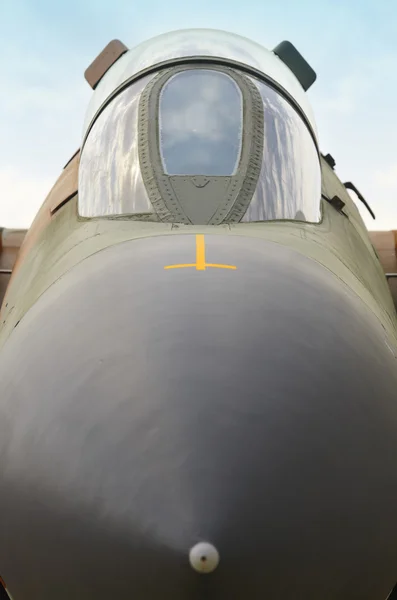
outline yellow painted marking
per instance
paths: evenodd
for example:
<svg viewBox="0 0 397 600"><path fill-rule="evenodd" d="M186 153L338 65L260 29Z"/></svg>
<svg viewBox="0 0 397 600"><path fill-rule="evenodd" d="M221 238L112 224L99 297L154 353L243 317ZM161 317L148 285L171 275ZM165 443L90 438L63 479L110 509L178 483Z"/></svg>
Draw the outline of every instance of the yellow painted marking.
<svg viewBox="0 0 397 600"><path fill-rule="evenodd" d="M237 268L237 267L232 265L216 264L210 264L206 263L206 267L216 268L229 269L236 270Z"/></svg>
<svg viewBox="0 0 397 600"><path fill-rule="evenodd" d="M181 268L196 267L196 263L192 264L180 264L165 266L164 269L174 269Z"/></svg>
<svg viewBox="0 0 397 600"><path fill-rule="evenodd" d="M204 235L196 235L196 270L204 270L206 269L205 258L205 242Z"/></svg>
<svg viewBox="0 0 397 600"><path fill-rule="evenodd" d="M236 266L220 264L208 263L205 262L205 238L203 234L196 234L196 263L190 264L183 264L169 265L164 267L167 271L168 269L191 268L195 268L201 271L206 270L206 268L214 268L229 269L236 270L237 268Z"/></svg>

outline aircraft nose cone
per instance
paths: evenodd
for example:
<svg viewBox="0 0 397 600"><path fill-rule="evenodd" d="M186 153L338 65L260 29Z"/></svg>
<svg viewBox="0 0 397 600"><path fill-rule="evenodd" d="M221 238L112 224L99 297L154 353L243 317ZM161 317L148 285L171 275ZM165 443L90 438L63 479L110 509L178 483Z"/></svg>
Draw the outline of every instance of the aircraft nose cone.
<svg viewBox="0 0 397 600"><path fill-rule="evenodd" d="M117 245L87 258L51 287L21 321L0 353L0 512L3 521L0 542L0 571L15 599L60 600L116 597L228 600L276 598L315 600L370 600L385 598L397 579L397 443L396 360L383 328L361 300L325 268L281 245L240 237L183 235L139 240Z"/></svg>

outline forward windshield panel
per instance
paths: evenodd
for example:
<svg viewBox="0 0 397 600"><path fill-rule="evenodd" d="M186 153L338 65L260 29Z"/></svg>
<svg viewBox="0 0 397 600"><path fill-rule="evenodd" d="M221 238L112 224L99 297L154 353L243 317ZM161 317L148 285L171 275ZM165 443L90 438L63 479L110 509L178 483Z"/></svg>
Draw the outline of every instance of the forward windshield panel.
<svg viewBox="0 0 397 600"><path fill-rule="evenodd" d="M272 87L234 70L188 68L171 73L151 75L136 82L119 94L101 113L94 124L82 151L79 174L79 214L84 217L147 215L155 220L201 224L211 224L279 220L298 220L316 222L320 221L321 178L320 163L315 144L307 127L296 110ZM201 203L203 210L196 211L192 203ZM147 105L149 113L144 111L139 119L139 111ZM205 180L196 180L197 176L203 176Z"/></svg>
<svg viewBox="0 0 397 600"><path fill-rule="evenodd" d="M262 98L264 109L264 142L262 166L256 190L242 221L260 221L288 219L316 222L320 221L321 173L319 159L311 134L297 112L284 98L268 85L255 81Z"/></svg>
<svg viewBox="0 0 397 600"><path fill-rule="evenodd" d="M138 149L138 109L141 92L150 80L150 75L132 85L114 99L112 103L104 109L94 124L83 149L79 169L79 213L81 217L111 216L153 212L142 178L139 162Z"/></svg>
<svg viewBox="0 0 397 600"><path fill-rule="evenodd" d="M160 131L160 152L165 173L169 175L205 175L212 176L233 175L238 165L241 149L242 117L242 95L236 83L228 76L218 71L201 70L188 70L175 75L167 81L160 95L159 123Z"/></svg>

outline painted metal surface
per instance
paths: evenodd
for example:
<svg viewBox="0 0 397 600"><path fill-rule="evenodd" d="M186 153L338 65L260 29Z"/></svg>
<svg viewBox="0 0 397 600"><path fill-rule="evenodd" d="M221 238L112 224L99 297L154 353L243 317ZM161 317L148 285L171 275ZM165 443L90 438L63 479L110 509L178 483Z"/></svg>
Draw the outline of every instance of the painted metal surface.
<svg viewBox="0 0 397 600"><path fill-rule="evenodd" d="M95 89L99 82L108 70L128 49L120 40L112 40L102 51L85 71L85 77L90 86Z"/></svg>
<svg viewBox="0 0 397 600"><path fill-rule="evenodd" d="M118 244L83 260L44 293L13 332L1 353L0 379L3 383L0 426L0 453L4 465L0 473L0 512L8 518L3 522L0 564L15 598L48 600L118 597L145 597L231 599L293 596L309 600L345 598L363 600L386 597L394 582L397 560L395 507L397 500L397 448L396 359L388 333L361 299L332 272L293 249L259 239L206 234L206 261L234 265L238 269L163 269L166 265L195 260L195 235L161 236ZM222 558L218 568L204 579L189 566L189 549L202 540L214 545Z"/></svg>
<svg viewBox="0 0 397 600"><path fill-rule="evenodd" d="M4 344L16 324L46 289L87 256L102 250L111 245L131 239L169 235L180 235L184 233L247 236L275 242L288 247L315 260L334 273L361 297L387 330L396 335L396 312L384 273L368 235L367 230L357 209L343 185L323 158L322 161L322 191L329 196L336 194L343 198L348 219L336 211L326 202L322 202L322 222L317 224L284 221L268 223L242 223L231 226L177 226L165 223L148 223L114 219L100 219L78 220L77 215L77 198L73 198L55 215L46 227L34 233L35 237L29 251L18 260L19 267L7 292L7 307L3 305L1 313L2 328L0 332L0 347Z"/></svg>

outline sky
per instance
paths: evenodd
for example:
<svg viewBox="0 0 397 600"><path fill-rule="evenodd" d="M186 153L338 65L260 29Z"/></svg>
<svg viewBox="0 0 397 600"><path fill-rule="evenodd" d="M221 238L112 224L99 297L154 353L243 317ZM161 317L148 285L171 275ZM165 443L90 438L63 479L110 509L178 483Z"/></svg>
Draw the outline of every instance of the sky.
<svg viewBox="0 0 397 600"><path fill-rule="evenodd" d="M248 37L270 49L283 40L291 40L317 73L317 81L307 93L317 121L321 152L332 154L336 161L336 172L343 181L352 180L371 206L377 217L375 222L360 205L360 211L369 229L397 229L397 2L392 0L203 0L193 3L182 0L154 0L142 2L129 0L0 0L0 227L28 227L65 164L80 146L84 116L92 91L84 77L84 71L109 41L116 38L133 47L148 38L171 30L194 27L206 27L226 30Z"/></svg>

